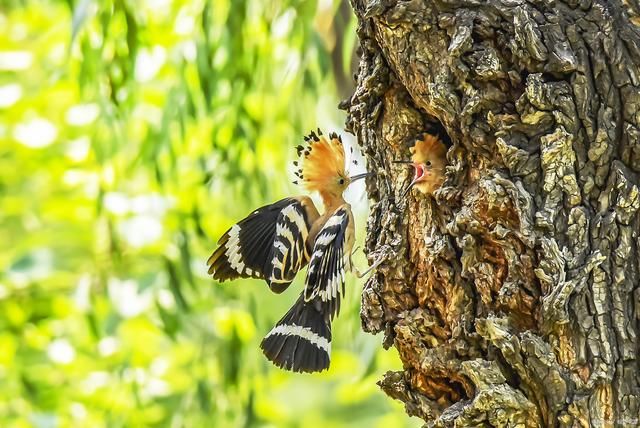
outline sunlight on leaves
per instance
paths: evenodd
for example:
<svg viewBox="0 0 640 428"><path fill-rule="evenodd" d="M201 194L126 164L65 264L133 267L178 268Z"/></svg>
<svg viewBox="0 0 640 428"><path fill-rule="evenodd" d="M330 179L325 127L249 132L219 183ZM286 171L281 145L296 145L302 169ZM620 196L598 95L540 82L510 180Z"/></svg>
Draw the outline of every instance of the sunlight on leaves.
<svg viewBox="0 0 640 428"><path fill-rule="evenodd" d="M361 333L358 313L361 282L349 278L341 315L334 321L332 367L322 374L302 375L278 370L263 357L259 342L295 300L303 285L300 277L282 294L274 295L263 281L249 279L220 284L208 277L206 263L219 237L235 222L260 206L302 191L291 183L295 147L311 128L340 131L344 122L331 65L338 0L307 1L211 0L119 0L115 1L9 0L0 10L0 279L0 427L188 427L411 426L401 406L392 403L374 384L385 371L402 367L394 353L381 350L379 338ZM367 207L362 186L347 194L357 214L358 243L363 240ZM344 70L349 82L354 70ZM351 47L342 56L351 59Z"/></svg>

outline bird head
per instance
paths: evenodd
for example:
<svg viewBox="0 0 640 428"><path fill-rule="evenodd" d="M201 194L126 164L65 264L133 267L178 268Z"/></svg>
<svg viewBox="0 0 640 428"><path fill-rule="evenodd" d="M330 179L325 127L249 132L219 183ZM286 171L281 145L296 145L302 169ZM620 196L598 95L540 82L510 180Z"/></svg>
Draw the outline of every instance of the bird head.
<svg viewBox="0 0 640 428"><path fill-rule="evenodd" d="M295 174L303 186L309 191L318 191L325 201L342 198L342 194L353 181L368 176L367 173L349 177L345 167L345 157L344 148L341 137L335 133L330 133L327 139L319 128L317 133L312 132L304 138L306 145L299 145L297 149L300 160L294 163L298 168Z"/></svg>
<svg viewBox="0 0 640 428"><path fill-rule="evenodd" d="M422 138L416 141L413 147L410 148L411 155L411 161L396 161L396 163L403 163L411 165L414 169L414 178L410 184L403 193L403 198L414 187L424 194L431 194L441 186L444 181L444 171L446 164L446 153L447 149L443 142L436 136L424 133Z"/></svg>

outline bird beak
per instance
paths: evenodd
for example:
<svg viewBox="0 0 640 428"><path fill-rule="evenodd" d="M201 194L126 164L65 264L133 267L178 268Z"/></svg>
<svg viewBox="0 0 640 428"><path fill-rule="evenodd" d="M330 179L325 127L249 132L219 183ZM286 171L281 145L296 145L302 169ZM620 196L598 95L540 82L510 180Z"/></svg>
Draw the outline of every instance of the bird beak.
<svg viewBox="0 0 640 428"><path fill-rule="evenodd" d="M404 200L412 188L420 179L421 178L415 178L410 184L404 191L401 196L401 200Z"/></svg>
<svg viewBox="0 0 640 428"><path fill-rule="evenodd" d="M368 172L366 173L358 174L354 176L348 177L350 178L350 182L352 183L357 180L370 176L375 174Z"/></svg>
<svg viewBox="0 0 640 428"><path fill-rule="evenodd" d="M414 185L421 181L424 177L425 171L425 166L422 164L410 161L394 161L394 163L400 163L407 164L411 165L414 169L415 173L414 178L407 188L404 191L401 196L401 200L404 200Z"/></svg>

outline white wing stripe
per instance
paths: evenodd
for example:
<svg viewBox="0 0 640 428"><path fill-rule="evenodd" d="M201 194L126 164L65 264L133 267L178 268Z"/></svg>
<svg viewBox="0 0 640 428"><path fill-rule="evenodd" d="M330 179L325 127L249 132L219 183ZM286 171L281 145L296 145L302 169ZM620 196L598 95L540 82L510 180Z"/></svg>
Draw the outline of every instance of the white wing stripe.
<svg viewBox="0 0 640 428"><path fill-rule="evenodd" d="M303 240L306 240L307 232L307 227L303 217L296 209L294 205L288 205L282 212L283 215L293 223L294 223L300 232L303 236Z"/></svg>
<svg viewBox="0 0 640 428"><path fill-rule="evenodd" d="M240 226L236 224L230 229L229 234L229 238L226 244L226 248L225 255L229 261L231 268L242 274L245 267L244 263L241 260L239 232L240 234Z"/></svg>
<svg viewBox="0 0 640 428"><path fill-rule="evenodd" d="M274 247L278 249L283 256L287 251L287 248L285 244L284 243L280 241L276 241L274 245Z"/></svg>
<svg viewBox="0 0 640 428"><path fill-rule="evenodd" d="M276 236L280 236L286 238L289 242L293 243L294 242L294 238L293 234L289 228L285 225L278 223L276 226Z"/></svg>
<svg viewBox="0 0 640 428"><path fill-rule="evenodd" d="M324 229L333 226L339 225L341 224L344 217L344 213L339 213L341 214L334 215L327 221L323 228Z"/></svg>
<svg viewBox="0 0 640 428"><path fill-rule="evenodd" d="M282 210L279 215L279 220L276 224L276 239L274 243L274 256L271 262L271 274L269 280L276 281L292 280L294 276L306 260L303 259L303 251L306 256L306 249L305 244L308 234L308 227L303 216L295 202L293 202ZM279 277L275 274L279 269Z"/></svg>
<svg viewBox="0 0 640 428"><path fill-rule="evenodd" d="M325 246L328 244L335 238L336 234L334 233L324 232L316 238L314 246Z"/></svg>
<svg viewBox="0 0 640 428"><path fill-rule="evenodd" d="M277 325L266 335L265 339L273 335L281 334L287 336L298 336L308 341L319 348L325 351L329 356L331 351L331 345L327 338L321 336L312 331L310 328L296 325Z"/></svg>
<svg viewBox="0 0 640 428"><path fill-rule="evenodd" d="M277 258L277 256L275 256L272 261L272 265L274 269L278 269L282 270L282 261ZM270 278L270 279L274 279L275 278L272 274Z"/></svg>

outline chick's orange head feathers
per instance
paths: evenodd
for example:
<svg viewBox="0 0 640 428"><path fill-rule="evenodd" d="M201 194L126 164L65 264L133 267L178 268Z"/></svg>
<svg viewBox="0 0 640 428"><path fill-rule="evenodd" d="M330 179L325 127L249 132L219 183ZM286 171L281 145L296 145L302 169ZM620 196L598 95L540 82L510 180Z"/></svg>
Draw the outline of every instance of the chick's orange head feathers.
<svg viewBox="0 0 640 428"><path fill-rule="evenodd" d="M413 187L425 194L431 194L443 184L445 178L446 156L447 149L443 142L436 136L428 134L424 134L422 139L416 141L415 145L410 149L415 174L414 179L406 191L407 192Z"/></svg>
<svg viewBox="0 0 640 428"><path fill-rule="evenodd" d="M412 161L418 163L423 163L431 159L444 159L446 155L446 147L442 141L436 136L429 134L424 134L422 140L417 140L414 146L409 149L412 155Z"/></svg>
<svg viewBox="0 0 640 428"><path fill-rule="evenodd" d="M308 191L318 191L322 193L334 193L341 194L348 183L348 179L345 169L345 157L343 144L340 136L334 133L330 133L327 140L318 129L318 134L312 132L305 138L306 146L298 146L297 150L301 161L300 164L294 163L300 167L296 173L301 182Z"/></svg>

